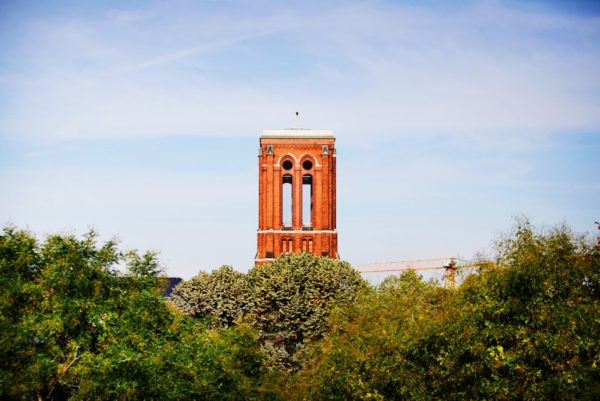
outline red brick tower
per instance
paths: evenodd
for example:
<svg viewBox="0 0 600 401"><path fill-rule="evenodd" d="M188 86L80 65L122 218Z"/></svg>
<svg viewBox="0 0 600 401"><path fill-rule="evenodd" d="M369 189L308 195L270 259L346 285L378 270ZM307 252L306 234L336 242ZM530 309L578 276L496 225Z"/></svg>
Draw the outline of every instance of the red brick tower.
<svg viewBox="0 0 600 401"><path fill-rule="evenodd" d="M254 264L259 265L270 261L283 254L305 252L338 259L336 221L336 158L334 145L335 139L331 130L287 129L283 130L264 130L260 140L259 163L259 225L257 237L257 252Z"/></svg>

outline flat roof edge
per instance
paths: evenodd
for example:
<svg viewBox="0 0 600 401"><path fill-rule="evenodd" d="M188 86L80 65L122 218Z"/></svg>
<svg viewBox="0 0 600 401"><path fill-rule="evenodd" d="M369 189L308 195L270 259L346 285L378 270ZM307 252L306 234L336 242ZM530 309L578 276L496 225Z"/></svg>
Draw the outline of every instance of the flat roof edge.
<svg viewBox="0 0 600 401"><path fill-rule="evenodd" d="M294 128L292 129L269 129L263 130L261 138L334 138L333 131L331 130L322 130L308 129Z"/></svg>

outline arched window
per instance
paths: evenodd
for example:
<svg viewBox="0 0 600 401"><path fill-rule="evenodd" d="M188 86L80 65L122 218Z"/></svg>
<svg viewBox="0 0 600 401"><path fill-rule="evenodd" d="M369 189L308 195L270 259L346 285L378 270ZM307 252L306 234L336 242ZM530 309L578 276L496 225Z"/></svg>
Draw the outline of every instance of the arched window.
<svg viewBox="0 0 600 401"><path fill-rule="evenodd" d="M302 178L302 225L308 227L312 226L312 220L313 198L313 182L312 175L308 174L304 174Z"/></svg>
<svg viewBox="0 0 600 401"><path fill-rule="evenodd" d="M293 240L290 238L283 238L282 241L282 254L288 254L293 253Z"/></svg>
<svg viewBox="0 0 600 401"><path fill-rule="evenodd" d="M311 238L303 238L301 243L302 247L301 248L302 252L309 253L313 253L313 239Z"/></svg>
<svg viewBox="0 0 600 401"><path fill-rule="evenodd" d="M282 178L282 222L284 227L292 227L292 184L293 180L292 175L288 174L284 174Z"/></svg>

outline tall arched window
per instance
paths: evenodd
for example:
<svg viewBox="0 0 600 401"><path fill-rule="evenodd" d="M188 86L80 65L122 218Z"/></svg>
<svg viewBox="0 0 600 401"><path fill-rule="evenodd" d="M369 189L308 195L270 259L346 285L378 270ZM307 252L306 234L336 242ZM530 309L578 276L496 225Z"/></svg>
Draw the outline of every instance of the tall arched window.
<svg viewBox="0 0 600 401"><path fill-rule="evenodd" d="M303 175L302 178L302 227L312 227L313 194L313 177L311 173L313 166L313 162L308 158L302 162Z"/></svg>
<svg viewBox="0 0 600 401"><path fill-rule="evenodd" d="M313 192L313 184L312 175L308 174L304 174L302 178L302 226L312 226Z"/></svg>
<svg viewBox="0 0 600 401"><path fill-rule="evenodd" d="M293 180L292 175L284 174L282 180L282 222L284 227L292 227L292 184Z"/></svg>

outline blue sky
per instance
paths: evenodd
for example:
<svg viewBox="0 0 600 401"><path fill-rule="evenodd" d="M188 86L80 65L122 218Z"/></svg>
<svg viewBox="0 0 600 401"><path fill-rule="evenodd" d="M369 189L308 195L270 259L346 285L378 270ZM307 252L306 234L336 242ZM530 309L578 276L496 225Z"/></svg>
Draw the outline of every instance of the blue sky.
<svg viewBox="0 0 600 401"><path fill-rule="evenodd" d="M488 251L497 235L511 226L513 215L528 215L536 225L551 225L565 221L577 231L593 231L600 212L600 7L594 2L433 1L297 2L175 1L137 2L0 2L0 223L26 227L41 235L56 232L82 233L92 226L106 239L116 235L126 247L158 250L169 274L186 277L228 263L243 271L253 264L257 221L257 146L262 129L293 127L295 111L300 111L302 127L335 130L338 152L338 226L341 256L353 263L459 255L468 258L478 251Z"/></svg>

